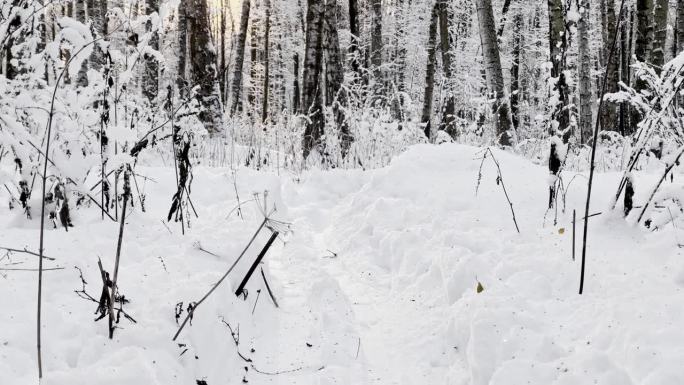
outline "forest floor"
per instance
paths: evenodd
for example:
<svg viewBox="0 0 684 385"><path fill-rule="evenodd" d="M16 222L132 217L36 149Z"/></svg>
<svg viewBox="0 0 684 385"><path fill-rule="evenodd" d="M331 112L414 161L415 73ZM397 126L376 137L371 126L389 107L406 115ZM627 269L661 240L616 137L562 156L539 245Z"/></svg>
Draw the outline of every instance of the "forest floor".
<svg viewBox="0 0 684 385"><path fill-rule="evenodd" d="M164 223L176 182L172 168L138 167L139 172L155 180L138 179L138 190L146 195L144 213L136 194L135 206L126 223L119 279L120 291L131 301L123 307L138 323L122 319L112 342L107 337L106 319L94 323L96 305L75 295L82 286L76 266L82 270L87 292L97 299L102 289L97 259L111 272L119 224L103 219L95 208L74 211L74 229L50 229L46 235L47 267L62 266L64 270L45 271L43 331L44 384L186 384L238 384L515 384L682 385L684 376L680 363L684 362L684 262L678 239L684 239L671 225L654 233L625 222L618 211L606 213L620 174L597 174L591 213L604 212L591 220L584 296L578 295L581 249L581 220L577 227L577 260L572 260L572 210L583 216L586 181L581 175L568 187L566 213L547 212L548 170L514 155L495 150L521 233L517 232L493 162L485 160L478 195L475 191L482 150L449 143L439 146L418 145L395 159L389 167L371 171L308 171L299 177L239 169L235 185L243 202L253 199L253 193L268 190L267 205L278 209L273 218L291 223L291 233L282 234L261 264L280 307L276 308L266 292L259 268L247 286L249 296L239 298L232 294L269 235L264 230L227 280L197 311L176 342L171 340L177 328L173 307L199 299L237 257L263 219L254 201L244 203L239 217L233 177L228 169L195 167L191 199L198 213L182 236L180 223ZM37 272L0 270L0 385L36 384L35 323ZM37 249L39 220L28 221L5 204L0 209L0 246ZM0 261L0 268L35 268L38 260L30 255L13 253ZM637 202L642 202L656 175L637 173ZM565 174L566 184L575 174Z"/></svg>

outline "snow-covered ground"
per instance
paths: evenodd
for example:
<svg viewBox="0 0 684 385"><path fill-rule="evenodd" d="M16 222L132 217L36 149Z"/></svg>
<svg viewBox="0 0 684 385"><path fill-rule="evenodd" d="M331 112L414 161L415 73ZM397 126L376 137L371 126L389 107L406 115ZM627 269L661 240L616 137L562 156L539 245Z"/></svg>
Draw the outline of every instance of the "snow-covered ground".
<svg viewBox="0 0 684 385"><path fill-rule="evenodd" d="M246 300L232 293L269 235L264 231L226 282L199 308L176 342L171 340L177 328L173 310L177 302L197 301L229 267L263 219L254 201L243 204L243 219L237 215L232 173L226 169L196 167L191 198L198 212L183 237L179 223L164 224L175 182L172 168L138 168L156 181L138 181L146 196L146 212L141 212L138 200L125 228L119 287L130 301L124 308L138 324L122 319L113 341L108 340L106 321L93 322L96 305L76 296L82 285L74 265L82 269L89 293L98 299L102 287L96 260L101 257L106 270L112 270L118 224L101 220L96 208L74 212L75 227L67 233L61 227L46 234L46 255L57 259L45 267L62 266L66 269L45 272L43 330L44 385L125 384L192 385L203 379L208 384L488 384L507 385L530 384L680 385L684 383L684 261L672 225L653 233L626 223L618 211L605 214L620 175L597 174L592 211L605 213L591 219L585 293L578 296L581 228L578 223L578 260L571 259L571 209L583 212L586 183L581 175L571 184L567 196L567 211L554 226L552 213L545 214L548 196L548 170L510 154L495 150L521 231L517 234L493 164L486 160L479 192L475 194L481 150L449 143L441 146L417 145L393 161L389 167L372 171L308 171L298 179L241 168L236 183L241 200L250 200L253 193L268 190L267 205L278 207L274 218L292 223L292 233L283 234L264 259L263 268L280 306L276 308L267 296L259 269L250 282ZM0 271L0 385L31 384L37 381L35 349L36 272ZM37 249L38 220L29 221L2 205L0 246ZM636 173L638 202L642 201L655 176ZM25 262L13 267L36 268L37 257L12 253L11 262ZM240 336L237 347L226 323ZM217 256L198 250L197 243ZM478 280L485 290L477 293Z"/></svg>

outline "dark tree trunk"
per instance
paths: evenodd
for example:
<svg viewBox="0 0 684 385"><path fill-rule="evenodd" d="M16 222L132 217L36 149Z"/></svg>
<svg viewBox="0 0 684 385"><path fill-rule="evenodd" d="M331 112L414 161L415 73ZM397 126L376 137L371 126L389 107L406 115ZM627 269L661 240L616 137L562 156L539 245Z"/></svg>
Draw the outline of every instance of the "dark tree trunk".
<svg viewBox="0 0 684 385"><path fill-rule="evenodd" d="M442 116L441 123L439 129L444 131L449 134L452 138L456 138L457 134L455 123L455 100L451 84L452 80L452 59L450 31L453 21L453 16L449 8L449 0L439 0L438 4L439 20L440 46L442 54L442 63L446 95L443 101Z"/></svg>
<svg viewBox="0 0 684 385"><path fill-rule="evenodd" d="M199 86L197 97L201 106L198 117L208 132L212 135L222 131L222 110L220 100L218 82L218 76L216 68L216 54L211 43L211 30L209 24L209 15L206 0L182 0L180 5L181 13L179 27L181 31L180 38L181 52L185 46L184 53L179 61L179 75L185 77L184 82L191 88Z"/></svg>
<svg viewBox="0 0 684 385"><path fill-rule="evenodd" d="M307 116L306 125L303 140L303 155L305 159L313 151L317 151L322 154L324 150L322 140L325 122L323 114L323 98L320 79L322 70L323 52L323 27L324 5L320 0L308 0L308 7L306 21L306 43L304 63L302 113Z"/></svg>
<svg viewBox="0 0 684 385"><path fill-rule="evenodd" d="M359 48L360 39L359 20L358 0L349 0L349 10L350 40L349 52L350 62L350 66L353 74L354 82L358 82L362 77L360 66L361 54Z"/></svg>
<svg viewBox="0 0 684 385"><path fill-rule="evenodd" d="M432 132L431 127L434 84L436 61L437 39L438 22L439 14L437 5L435 5L432 10L431 19L429 29L427 48L427 52L426 77L421 121L425 126L424 131L426 136L429 140L432 139Z"/></svg>
<svg viewBox="0 0 684 385"><path fill-rule="evenodd" d="M382 32L382 0L371 0L372 12L371 46L371 66L375 83L375 89L376 93L380 93L384 85L382 66L383 49Z"/></svg>
<svg viewBox="0 0 684 385"><path fill-rule="evenodd" d="M514 129L518 129L520 124L519 119L519 103L521 98L520 75L521 63L523 56L523 29L524 23L522 13L518 12L513 19L513 25L515 29L514 33L513 50L513 61L511 67L510 103L511 107L511 116Z"/></svg>
<svg viewBox="0 0 684 385"><path fill-rule="evenodd" d="M145 63L144 74L142 81L142 90L143 94L151 103L157 98L159 90L159 64L156 58L152 55L148 53L145 53L143 58ZM159 34L156 28L153 32L152 22L149 19L146 24L146 31L151 34L149 45L154 50L159 51ZM159 0L146 0L146 15L151 15L155 13L159 14Z"/></svg>
<svg viewBox="0 0 684 385"><path fill-rule="evenodd" d="M348 153L352 140L347 120L344 111L347 104L347 94L343 87L344 75L344 69L338 34L338 9L335 1L328 0L325 9L325 18L324 31L325 47L327 51L326 74L326 105L332 106L338 131L338 137L340 141L340 148L342 157L345 158Z"/></svg>
<svg viewBox="0 0 684 385"><path fill-rule="evenodd" d="M261 121L265 123L268 119L269 101L270 73L269 60L270 28L270 0L265 0L265 20L264 43L264 57L263 61L264 69L264 78L263 93L262 112Z"/></svg>
<svg viewBox="0 0 684 385"><path fill-rule="evenodd" d="M231 106L230 111L231 115L235 115L241 103L242 72L243 70L245 46L249 21L250 5L250 0L242 0L242 6L240 26L237 38L236 56L231 89Z"/></svg>

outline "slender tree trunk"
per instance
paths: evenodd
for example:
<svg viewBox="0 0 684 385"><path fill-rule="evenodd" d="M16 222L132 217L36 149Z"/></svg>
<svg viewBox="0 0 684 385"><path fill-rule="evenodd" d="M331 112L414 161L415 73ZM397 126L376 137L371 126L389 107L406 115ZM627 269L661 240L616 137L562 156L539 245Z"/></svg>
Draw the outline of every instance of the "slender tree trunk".
<svg viewBox="0 0 684 385"><path fill-rule="evenodd" d="M606 69L607 73L606 86L606 92L613 93L618 91L619 71L619 55L613 55L608 62L609 51L606 55ZM617 106L611 102L606 102L603 108L601 117L602 129L609 131L618 131ZM618 27L616 19L615 8L615 0L606 0L606 24L604 28L610 39L615 35ZM610 51L612 42L611 40L605 47Z"/></svg>
<svg viewBox="0 0 684 385"><path fill-rule="evenodd" d="M360 67L361 54L359 49L360 41L359 18L358 0L349 0L349 13L350 39L350 44L348 49L350 60L350 65L353 77L355 83L359 82L362 78Z"/></svg>
<svg viewBox="0 0 684 385"><path fill-rule="evenodd" d="M495 101L493 106L495 117L496 135L499 144L503 146L509 146L513 144L513 140L512 125L508 100L505 93L503 73L502 69L491 0L476 0L479 30L481 40L489 91L493 93Z"/></svg>
<svg viewBox="0 0 684 385"><path fill-rule="evenodd" d="M429 141L433 138L431 127L435 71L436 63L437 37L439 12L437 4L435 4L432 11L429 29L429 34L427 46L427 54L426 75L422 115L421 122L425 125L424 132Z"/></svg>
<svg viewBox="0 0 684 385"><path fill-rule="evenodd" d="M249 86L247 89L247 106L249 107L247 110L249 116L253 117L257 115L256 111L258 110L257 103L257 85L259 75L257 69L258 64L260 61L260 42L263 36L259 28L261 22L259 13L255 12L252 17L250 32L250 79ZM259 10L259 0L255 0L255 10Z"/></svg>
<svg viewBox="0 0 684 385"><path fill-rule="evenodd" d="M580 143L585 144L587 143L592 134L592 107L593 103L591 73L591 54L589 46L589 33L588 28L590 13L591 0L580 0L580 18L578 21L578 31L579 47L578 45L579 75L580 111L579 118Z"/></svg>
<svg viewBox="0 0 684 385"><path fill-rule="evenodd" d="M510 8L511 2L511 0L504 0L499 28L497 34L500 38L503 34L507 20L508 12Z"/></svg>
<svg viewBox="0 0 684 385"><path fill-rule="evenodd" d="M569 96L570 98L567 82L565 76L565 52L567 48L567 35L565 25L564 9L562 0L548 0L549 24L549 37L550 55L552 66L551 75L555 80L554 90L556 93L555 102L555 106L552 106L552 124L549 130L551 134L557 134L562 135L563 141L567 143L571 134L570 130Z"/></svg>
<svg viewBox="0 0 684 385"><path fill-rule="evenodd" d="M664 55L666 49L667 31L668 24L669 2L668 0L655 0L654 19L654 35L651 53L651 63L654 67L655 72L659 74L665 62Z"/></svg>
<svg viewBox="0 0 684 385"><path fill-rule="evenodd" d="M650 44L653 38L652 15L654 5L653 0L636 0L636 16L637 20L635 34L636 33L634 51L634 55L637 61L643 63L647 63L651 58L649 57L650 51ZM631 111L629 134L635 132L641 117L639 113L636 109L632 108ZM638 93L646 88L646 83L642 80L636 71L632 77L634 88Z"/></svg>
<svg viewBox="0 0 684 385"><path fill-rule="evenodd" d="M453 15L449 8L449 0L438 0L439 25L440 41L440 47L442 54L442 63L446 96L443 101L442 119L439 129L444 131L449 134L452 138L456 138L457 134L455 123L455 100L452 88L452 57L450 31L453 23Z"/></svg>
<svg viewBox="0 0 684 385"><path fill-rule="evenodd" d="M226 9L230 7L225 0L221 0L220 5L219 37L219 49L220 47L219 56L219 80L221 96L225 105L226 86L226 41L226 30L227 26L226 15Z"/></svg>
<svg viewBox="0 0 684 385"><path fill-rule="evenodd" d="M676 55L684 51L684 0L677 0L677 16L675 32L676 38Z"/></svg>
<svg viewBox="0 0 684 385"><path fill-rule="evenodd" d="M270 74L269 59L270 30L270 0L265 0L265 20L264 43L264 57L263 61L264 69L264 77L262 111L261 121L265 123L268 117L269 101Z"/></svg>
<svg viewBox="0 0 684 385"><path fill-rule="evenodd" d="M383 49L382 30L382 0L371 0L372 12L371 46L371 66L375 83L376 94L380 92L384 85L382 66Z"/></svg>
<svg viewBox="0 0 684 385"><path fill-rule="evenodd" d="M248 25L249 24L250 0L242 0L242 6L240 26L237 38L236 56L231 89L231 105L230 112L232 116L238 111L238 106L241 106L241 97L242 75L244 60L244 56Z"/></svg>
<svg viewBox="0 0 684 385"><path fill-rule="evenodd" d="M522 13L519 10L514 17L513 21L513 25L515 29L514 33L513 50L513 61L511 67L510 103L511 107L511 116L514 129L518 129L520 125L520 121L519 117L520 113L519 108L520 101L522 97L521 93L522 91L520 84L521 63L523 58L524 42L523 32L524 22Z"/></svg>
<svg viewBox="0 0 684 385"><path fill-rule="evenodd" d="M144 53L143 57L145 65L144 70L144 75L142 81L142 90L143 94L151 103L157 98L159 90L159 63L155 56L148 53ZM146 22L146 31L151 34L149 44L152 49L159 51L159 34L156 28L153 27L151 19ZM159 14L159 0L146 0L146 15Z"/></svg>
<svg viewBox="0 0 684 385"><path fill-rule="evenodd" d="M393 118L399 122L399 129L403 128L401 123L405 120L403 108L404 104L405 82L406 60L407 51L406 46L406 20L407 8L404 0L397 0L395 14L395 51L396 69L394 75L394 95L392 98L392 108L391 110Z"/></svg>
<svg viewBox="0 0 684 385"><path fill-rule="evenodd" d="M338 34L339 25L338 22L338 8L335 0L327 0L325 11L324 37L325 41L325 47L327 51L326 74L326 105L332 106L338 131L338 137L340 141L340 149L343 159L347 156L352 140L344 109L347 105L347 96L346 91L343 87L344 75L344 69Z"/></svg>
<svg viewBox="0 0 684 385"><path fill-rule="evenodd" d="M631 28L632 24L630 20L633 16L633 13L628 10L623 12L623 19L620 25L620 81L627 85L630 84L631 47ZM630 108L629 103L621 103L619 106L619 130L622 135L626 135L629 131L629 120L630 116L629 109Z"/></svg>
<svg viewBox="0 0 684 385"><path fill-rule="evenodd" d="M295 53L293 57L294 66L293 71L293 94L292 111L296 112L300 112L300 92L299 73L300 61L299 54Z"/></svg>

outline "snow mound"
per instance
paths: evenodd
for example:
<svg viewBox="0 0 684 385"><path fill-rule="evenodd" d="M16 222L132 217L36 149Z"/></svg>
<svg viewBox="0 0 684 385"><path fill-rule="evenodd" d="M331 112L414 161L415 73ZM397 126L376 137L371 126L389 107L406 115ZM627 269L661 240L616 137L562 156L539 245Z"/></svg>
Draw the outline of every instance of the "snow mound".
<svg viewBox="0 0 684 385"><path fill-rule="evenodd" d="M614 213L591 217L585 295L578 296L579 260L572 261L572 209L582 210L587 186L582 175L568 188L564 212L546 211L548 195L547 170L511 154L494 149L521 232L517 233L494 165L488 158L481 166L482 149L448 143L439 146L421 145L412 147L385 168L364 172L356 170L308 171L297 181L271 173L196 167L191 197L198 213L183 237L179 223L163 223L174 189L174 172L165 168L145 168L140 171L156 180L139 183L147 205L142 213L138 199L127 222L119 280L120 289L131 302L124 308L138 323L122 320L113 340L108 340L105 321L93 322L96 304L80 299L73 291L81 289L78 265L91 295L99 297L98 256L109 271L116 245L117 223L103 221L94 209L74 212L76 226L67 233L59 228L46 232L46 254L57 259L48 265L66 268L45 273L43 331L44 384L194 384L203 379L208 385L247 382L251 384L555 384L682 384L684 355L684 265L674 229L664 228L654 234L634 227ZM0 384L36 384L35 343L35 273L0 271ZM228 280L201 306L175 343L171 339L177 328L174 307L198 300L234 261L263 219L252 195L268 190L267 206L277 208L276 219L292 223L292 232L280 236L246 287L249 295L237 297L234 291L269 235L261 234ZM37 248L36 226L16 226L18 213L1 208L2 246ZM592 212L605 212L620 175L599 174L596 178ZM35 268L35 257L13 253L0 264L22 262L18 267ZM275 307L263 282L265 276L280 307ZM635 173L635 177L647 185L653 176ZM575 174L564 174L566 185ZM637 191L638 202L648 191Z"/></svg>

